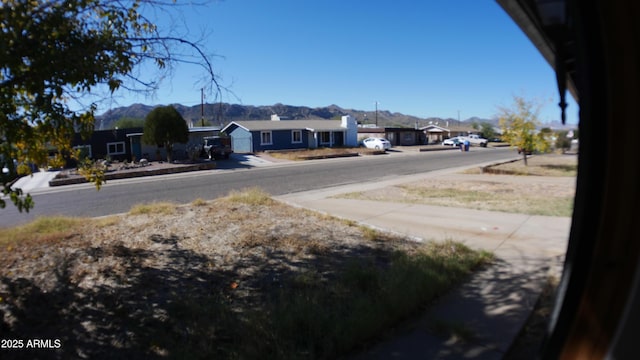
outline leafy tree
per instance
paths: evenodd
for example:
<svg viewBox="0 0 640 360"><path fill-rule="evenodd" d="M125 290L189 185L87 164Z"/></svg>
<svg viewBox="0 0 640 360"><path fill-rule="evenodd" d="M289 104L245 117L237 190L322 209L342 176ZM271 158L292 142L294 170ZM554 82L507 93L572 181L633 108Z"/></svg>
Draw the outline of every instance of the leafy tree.
<svg viewBox="0 0 640 360"><path fill-rule="evenodd" d="M65 156L78 157L71 147L71 139L77 131L86 137L93 131L96 102L120 89L135 91L151 92L159 86L159 80L170 74L173 65L181 62L200 65L206 74L207 90L220 90L210 62L197 43L186 40L183 35L175 35L176 28L159 29L142 12L152 13L156 10L165 10L178 5L172 0L40 0L4 0L0 6L0 144L2 158L17 161L6 161L8 172L0 173L0 186L4 195L8 195L20 211L30 209L33 205L32 197L23 194L20 189L11 189L8 178L31 173L30 166L61 166ZM134 71L148 65L154 66L158 71L147 78L140 78L141 71ZM103 178L89 169L87 177L99 187ZM53 148L57 156L50 158L49 152ZM6 207L5 200L0 199L0 208Z"/></svg>
<svg viewBox="0 0 640 360"><path fill-rule="evenodd" d="M546 148L542 149L537 150L539 151L544 152L549 152L552 148L554 144L556 135L552 129L548 127L543 127L538 132L539 136L543 138L546 142Z"/></svg>
<svg viewBox="0 0 640 360"><path fill-rule="evenodd" d="M117 120L114 125L114 128L123 129L127 128L131 128L144 127L145 119L140 118L124 117Z"/></svg>
<svg viewBox="0 0 640 360"><path fill-rule="evenodd" d="M492 139L497 137L493 125L487 122L482 122L479 129L483 137L487 139Z"/></svg>
<svg viewBox="0 0 640 360"><path fill-rule="evenodd" d="M154 109L149 113L145 119L142 141L148 144L154 144L165 147L167 154L167 161L172 163L172 152L174 143L185 143L188 141L189 131L188 127L184 119L174 107L170 106L162 106Z"/></svg>
<svg viewBox="0 0 640 360"><path fill-rule="evenodd" d="M561 130L556 133L556 136L555 147L562 150L563 153L567 152L571 147L571 140L572 140L569 136L569 132L565 130Z"/></svg>
<svg viewBox="0 0 640 360"><path fill-rule="evenodd" d="M540 106L528 101L521 97L515 96L514 101L513 108L500 108L499 122L502 129L502 139L511 145L517 147L523 155L524 164L528 166L527 159L527 153L534 151L547 152L550 145L542 132L535 131L539 124L538 117Z"/></svg>

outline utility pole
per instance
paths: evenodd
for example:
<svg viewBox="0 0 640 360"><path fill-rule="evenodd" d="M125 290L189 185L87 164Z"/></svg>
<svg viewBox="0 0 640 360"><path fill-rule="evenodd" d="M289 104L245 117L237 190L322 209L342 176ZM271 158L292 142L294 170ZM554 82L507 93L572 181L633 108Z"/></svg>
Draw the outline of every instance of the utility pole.
<svg viewBox="0 0 640 360"><path fill-rule="evenodd" d="M375 119L376 129L378 126L378 103L380 102L376 101L375 102Z"/></svg>
<svg viewBox="0 0 640 360"><path fill-rule="evenodd" d="M204 127L204 88L201 88L201 126Z"/></svg>

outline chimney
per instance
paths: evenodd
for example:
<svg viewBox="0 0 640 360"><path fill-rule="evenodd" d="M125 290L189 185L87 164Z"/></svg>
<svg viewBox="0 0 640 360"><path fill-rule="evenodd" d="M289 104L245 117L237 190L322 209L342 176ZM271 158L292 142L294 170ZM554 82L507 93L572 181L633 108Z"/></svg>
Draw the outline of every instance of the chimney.
<svg viewBox="0 0 640 360"><path fill-rule="evenodd" d="M346 129L345 136L345 145L350 146L357 146L357 123L355 118L349 115L341 116L341 127Z"/></svg>

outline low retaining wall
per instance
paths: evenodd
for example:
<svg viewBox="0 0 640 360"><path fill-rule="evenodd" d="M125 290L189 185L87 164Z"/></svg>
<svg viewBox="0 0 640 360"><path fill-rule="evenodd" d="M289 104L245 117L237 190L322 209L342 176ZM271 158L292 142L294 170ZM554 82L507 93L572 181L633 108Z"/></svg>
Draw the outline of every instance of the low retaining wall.
<svg viewBox="0 0 640 360"><path fill-rule="evenodd" d="M484 174L508 175L512 175L515 173L512 171L498 169L495 169L494 167L505 164L512 163L523 160L521 159L514 159L516 160L512 160L498 163L489 165L487 166L481 167L481 173Z"/></svg>
<svg viewBox="0 0 640 360"><path fill-rule="evenodd" d="M148 169L142 168L135 170L130 170L110 172L105 173L104 180L109 180L139 177L188 172L213 169L217 166L215 162L206 162L197 164L181 165L169 166L157 169ZM89 182L83 175L72 175L65 177L62 176L54 179L49 182L49 187L83 183Z"/></svg>
<svg viewBox="0 0 640 360"><path fill-rule="evenodd" d="M435 145L428 145L427 147L423 147L419 148L419 152L436 151L455 150L460 151L460 147L459 146L455 146Z"/></svg>
<svg viewBox="0 0 640 360"><path fill-rule="evenodd" d="M329 158L350 157L354 157L359 156L359 153L342 153L340 154L333 154L319 155L315 155L297 156L296 159L303 160L327 159Z"/></svg>

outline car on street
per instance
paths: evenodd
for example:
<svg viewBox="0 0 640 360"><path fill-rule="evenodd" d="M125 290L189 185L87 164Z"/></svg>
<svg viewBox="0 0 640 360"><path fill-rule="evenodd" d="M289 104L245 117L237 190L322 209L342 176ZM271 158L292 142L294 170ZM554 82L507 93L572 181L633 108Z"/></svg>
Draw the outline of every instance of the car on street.
<svg viewBox="0 0 640 360"><path fill-rule="evenodd" d="M445 139L442 143L443 146L451 146L458 147L462 141L457 137L452 137L454 138Z"/></svg>
<svg viewBox="0 0 640 360"><path fill-rule="evenodd" d="M375 138L371 137L363 140L362 143L366 148L373 149L382 150L382 149L386 150L391 148L392 147L390 142L386 139L382 138Z"/></svg>

